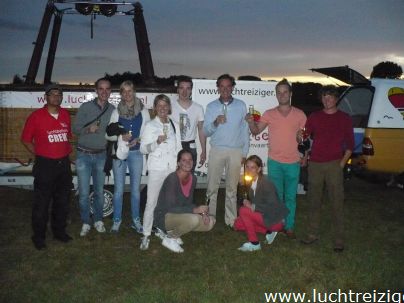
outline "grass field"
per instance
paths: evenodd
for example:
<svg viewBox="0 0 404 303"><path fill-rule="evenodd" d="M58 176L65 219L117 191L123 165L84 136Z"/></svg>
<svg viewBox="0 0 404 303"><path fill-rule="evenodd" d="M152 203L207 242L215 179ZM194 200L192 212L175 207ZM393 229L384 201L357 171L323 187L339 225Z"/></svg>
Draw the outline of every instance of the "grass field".
<svg viewBox="0 0 404 303"><path fill-rule="evenodd" d="M254 253L242 253L236 250L246 240L244 234L232 231L225 227L223 221L223 210L219 211L218 222L210 233L194 233L183 236L185 253L176 255L160 245L160 241L153 235L148 252L139 250L140 236L129 228L129 196L125 195L124 221L119 234L97 234L93 229L87 237L79 238L81 224L76 200L72 199L71 221L67 231L75 238L71 243L65 244L55 241L48 235L46 251L36 251L31 244L30 203L32 192L20 189L0 188L1 202L0 220L1 232L0 238L1 248L0 275L1 283L0 302L265 302L265 292L307 292L308 297L314 288L318 291L368 291L389 289L393 291L404 290L404 192L397 189L386 189L383 185L370 183L354 178L346 183L346 250L340 255L333 251L331 210L328 204L324 203L321 240L310 246L304 246L297 240L291 240L279 235L271 246L264 245L262 250ZM298 199L296 232L299 238L303 236L307 222L308 206L305 196L299 195ZM203 199L204 191L198 189L198 198ZM107 218L105 222L109 230L111 219ZM219 198L223 209L223 191Z"/></svg>

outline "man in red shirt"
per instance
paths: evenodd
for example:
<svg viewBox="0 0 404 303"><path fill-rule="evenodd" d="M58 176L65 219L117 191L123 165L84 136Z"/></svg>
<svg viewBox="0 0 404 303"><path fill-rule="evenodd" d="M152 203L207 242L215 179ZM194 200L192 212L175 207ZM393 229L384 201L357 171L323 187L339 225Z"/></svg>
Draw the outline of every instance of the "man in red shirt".
<svg viewBox="0 0 404 303"><path fill-rule="evenodd" d="M21 141L28 151L35 155L35 161L32 172L34 177L34 199L32 209L32 223L33 233L32 240L36 249L40 250L46 248L45 242L48 218L48 211L50 203L52 200L51 226L54 238L62 242L68 242L72 239L65 231L70 199L70 194L72 183L72 177L69 158L69 155L72 149L69 140L71 137L71 126L70 117L68 111L60 107L63 97L62 89L58 85L52 84L45 88L45 98L47 103L44 107L33 112L27 119L21 137Z"/></svg>
<svg viewBox="0 0 404 303"><path fill-rule="evenodd" d="M344 249L344 242L343 235L344 231L343 212L344 195L343 180L343 168L350 157L354 147L354 137L351 117L343 112L337 109L338 94L337 87L330 85L323 87L319 92L323 106L322 110L315 112L309 116L306 125L306 129L307 135L311 135L313 140L308 171L309 178L308 183L308 193L307 197L311 204L309 228L309 232L306 238L301 241L305 244L311 244L315 242L319 239L319 234L321 203L324 187L325 185L333 210L335 236L334 239L334 252L342 252Z"/></svg>

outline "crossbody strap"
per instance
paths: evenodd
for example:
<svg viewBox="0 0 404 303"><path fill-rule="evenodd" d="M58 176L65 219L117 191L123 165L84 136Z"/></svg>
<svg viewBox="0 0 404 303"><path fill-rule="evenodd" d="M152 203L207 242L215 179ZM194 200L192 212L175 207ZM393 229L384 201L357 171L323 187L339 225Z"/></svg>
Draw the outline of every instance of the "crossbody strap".
<svg viewBox="0 0 404 303"><path fill-rule="evenodd" d="M176 129L172 120L169 118L169 120L171 124L172 128L173 127L175 135L176 133Z"/></svg>
<svg viewBox="0 0 404 303"><path fill-rule="evenodd" d="M89 122L84 125L83 128L87 127L88 126L100 118L107 110L110 104L108 102L105 107L101 113L95 118Z"/></svg>

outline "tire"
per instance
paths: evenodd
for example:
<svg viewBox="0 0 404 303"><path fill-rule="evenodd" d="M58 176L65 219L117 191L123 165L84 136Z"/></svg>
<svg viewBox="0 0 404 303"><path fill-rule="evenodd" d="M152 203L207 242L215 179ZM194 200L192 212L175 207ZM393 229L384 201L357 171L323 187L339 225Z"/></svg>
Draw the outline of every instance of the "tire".
<svg viewBox="0 0 404 303"><path fill-rule="evenodd" d="M110 191L106 189L104 189L103 194L104 199L103 210L103 216L104 218L110 216L113 212L113 202L112 204L113 197L113 193ZM94 198L94 192L92 191L89 196L90 206L90 213L93 214L94 212L93 206Z"/></svg>

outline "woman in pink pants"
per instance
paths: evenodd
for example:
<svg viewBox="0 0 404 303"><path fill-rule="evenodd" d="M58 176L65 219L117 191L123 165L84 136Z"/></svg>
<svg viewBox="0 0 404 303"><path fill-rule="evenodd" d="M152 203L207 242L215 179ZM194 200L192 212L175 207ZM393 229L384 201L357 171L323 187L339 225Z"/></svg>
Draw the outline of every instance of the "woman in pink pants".
<svg viewBox="0 0 404 303"><path fill-rule="evenodd" d="M252 155L247 159L245 168L248 175L252 177L252 184L249 193L249 200L243 199L243 205L239 210L239 217L235 220L234 229L238 231L245 231L249 240L238 249L243 252L260 250L261 248L257 234L258 233L266 234L266 243L271 244L276 236L277 232L283 229L284 221L288 211L284 204L280 203L273 183L262 175L263 164L262 159L255 155Z"/></svg>

